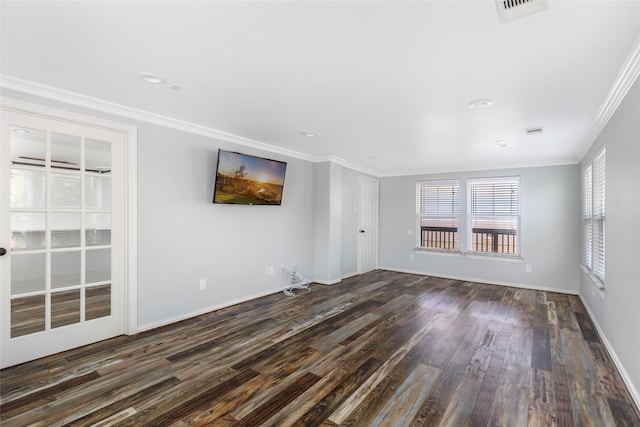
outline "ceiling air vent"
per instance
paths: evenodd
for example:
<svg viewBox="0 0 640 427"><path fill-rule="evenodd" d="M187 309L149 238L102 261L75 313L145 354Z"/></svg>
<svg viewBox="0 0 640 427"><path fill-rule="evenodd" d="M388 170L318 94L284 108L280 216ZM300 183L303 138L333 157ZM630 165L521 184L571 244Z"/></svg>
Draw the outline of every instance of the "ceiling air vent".
<svg viewBox="0 0 640 427"><path fill-rule="evenodd" d="M528 134L528 135L541 133L543 132L543 128L541 127L533 127L535 128L531 128L525 129L526 134Z"/></svg>
<svg viewBox="0 0 640 427"><path fill-rule="evenodd" d="M500 20L503 23L507 21L542 10L542 9L546 8L546 0L496 0L496 3Z"/></svg>

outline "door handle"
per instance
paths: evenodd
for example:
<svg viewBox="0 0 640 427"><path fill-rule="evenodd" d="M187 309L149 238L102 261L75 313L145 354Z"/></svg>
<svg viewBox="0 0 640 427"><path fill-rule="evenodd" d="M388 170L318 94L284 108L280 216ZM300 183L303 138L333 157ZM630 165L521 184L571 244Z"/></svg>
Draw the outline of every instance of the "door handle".
<svg viewBox="0 0 640 427"><path fill-rule="evenodd" d="M359 232L359 233L363 234L361 233L365 233L365 230L360 229Z"/></svg>
<svg viewBox="0 0 640 427"><path fill-rule="evenodd" d="M5 248L0 247L0 256L4 256L7 252Z"/></svg>

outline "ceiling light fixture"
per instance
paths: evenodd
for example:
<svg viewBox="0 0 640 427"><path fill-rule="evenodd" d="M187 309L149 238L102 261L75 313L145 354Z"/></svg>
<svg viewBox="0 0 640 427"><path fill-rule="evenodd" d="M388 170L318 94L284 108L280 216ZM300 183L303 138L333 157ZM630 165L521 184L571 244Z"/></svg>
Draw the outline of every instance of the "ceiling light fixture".
<svg viewBox="0 0 640 427"><path fill-rule="evenodd" d="M488 99L476 99L478 100L471 101L468 105L469 108L475 109L479 109L486 108L492 105L492 101Z"/></svg>
<svg viewBox="0 0 640 427"><path fill-rule="evenodd" d="M304 130L300 130L302 131L297 132L303 136L308 137L316 137L317 135L318 134Z"/></svg>
<svg viewBox="0 0 640 427"><path fill-rule="evenodd" d="M164 78L155 74L147 72L142 72L140 73L139 74L140 78L144 81L151 84L158 85L164 84L167 81Z"/></svg>

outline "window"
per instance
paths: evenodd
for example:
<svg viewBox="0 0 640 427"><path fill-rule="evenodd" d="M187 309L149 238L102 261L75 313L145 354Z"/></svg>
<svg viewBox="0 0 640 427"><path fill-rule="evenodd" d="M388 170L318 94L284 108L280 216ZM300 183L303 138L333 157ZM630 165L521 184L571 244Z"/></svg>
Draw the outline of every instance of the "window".
<svg viewBox="0 0 640 427"><path fill-rule="evenodd" d="M601 152L597 155L593 162L586 167L583 172L583 262L585 267L602 283L604 283L605 275L605 227L606 183L606 150L603 148Z"/></svg>
<svg viewBox="0 0 640 427"><path fill-rule="evenodd" d="M469 214L471 233L469 248L472 252L497 254L520 255L519 240L519 177L509 177L507 178L473 179L468 180Z"/></svg>
<svg viewBox="0 0 640 427"><path fill-rule="evenodd" d="M417 183L417 199L418 225L420 240L419 245L423 248L446 250L459 250L458 237L459 193L459 180L447 180L445 181L429 181Z"/></svg>
<svg viewBox="0 0 640 427"><path fill-rule="evenodd" d="M592 217L593 219L592 192L593 187L592 178L592 165L589 165L583 172L583 250L584 248L583 257L583 262L585 267L590 270L592 269Z"/></svg>

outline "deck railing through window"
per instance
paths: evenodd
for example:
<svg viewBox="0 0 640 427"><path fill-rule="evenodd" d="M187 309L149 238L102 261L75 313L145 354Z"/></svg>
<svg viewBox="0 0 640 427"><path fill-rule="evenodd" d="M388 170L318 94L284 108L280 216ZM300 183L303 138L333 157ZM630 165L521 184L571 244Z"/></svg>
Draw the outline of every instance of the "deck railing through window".
<svg viewBox="0 0 640 427"><path fill-rule="evenodd" d="M471 250L477 252L481 252L518 255L517 234L517 230L509 229L472 228L472 241ZM458 250L458 229L453 227L421 226L421 247L449 250Z"/></svg>
<svg viewBox="0 0 640 427"><path fill-rule="evenodd" d="M458 240L457 235L458 231L457 227L421 226L421 247L451 250L457 250L458 248L457 244Z"/></svg>
<svg viewBox="0 0 640 427"><path fill-rule="evenodd" d="M472 250L478 252L484 252L506 254L518 254L517 239L517 230L509 229L472 228Z"/></svg>

